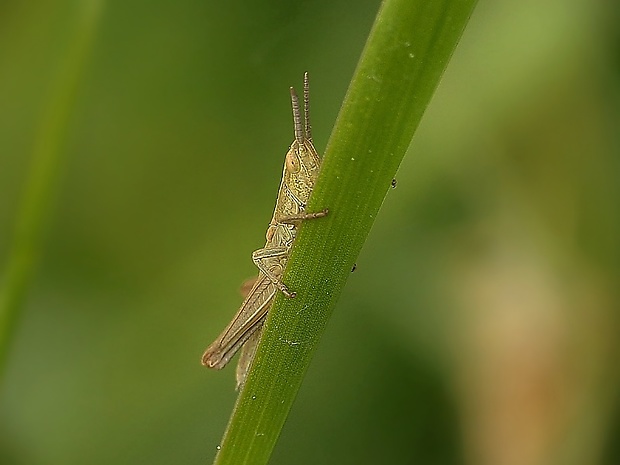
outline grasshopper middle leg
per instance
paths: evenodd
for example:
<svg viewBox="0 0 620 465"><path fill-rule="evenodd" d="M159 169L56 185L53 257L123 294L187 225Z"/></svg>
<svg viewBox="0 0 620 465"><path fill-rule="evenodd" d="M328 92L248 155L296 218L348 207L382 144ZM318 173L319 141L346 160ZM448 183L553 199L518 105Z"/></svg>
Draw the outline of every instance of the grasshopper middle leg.
<svg viewBox="0 0 620 465"><path fill-rule="evenodd" d="M287 257L290 250L290 246L268 246L253 252L252 257L253 261L260 271L284 293L287 297L292 298L296 297L296 292L291 292L288 288L282 281L278 275L281 274L284 264L281 259ZM319 212L309 213L302 212L298 214L288 215L279 218L279 224L294 224L300 221L325 217L329 211L325 209ZM280 259L278 264L274 265L268 262L272 259ZM273 269L281 271L277 276Z"/></svg>
<svg viewBox="0 0 620 465"><path fill-rule="evenodd" d="M275 265L267 263L270 259L286 257L289 252L289 248L284 246L277 246L275 247L267 247L257 250L252 253L252 259L254 263L264 275L280 289L287 297L291 298L295 297L295 293L290 291L278 276L281 272L282 265ZM276 274L275 270L281 271Z"/></svg>

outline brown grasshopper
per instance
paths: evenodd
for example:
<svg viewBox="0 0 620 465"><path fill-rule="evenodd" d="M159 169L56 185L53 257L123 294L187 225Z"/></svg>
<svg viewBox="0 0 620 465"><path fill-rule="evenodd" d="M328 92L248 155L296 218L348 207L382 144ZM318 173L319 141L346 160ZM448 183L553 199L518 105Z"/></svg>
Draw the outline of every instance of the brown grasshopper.
<svg viewBox="0 0 620 465"><path fill-rule="evenodd" d="M278 289L289 298L294 298L296 294L289 289L281 279L298 227L303 220L325 217L328 213L327 209L313 213L306 212L305 208L317 178L321 160L313 144L309 116L309 91L308 74L304 73L304 109L303 126L298 96L292 86L290 89L294 127L294 139L286 155L281 183L279 189L273 216L266 233L266 243L264 247L253 252L252 258L259 271L238 312L222 333L206 350L202 357L202 364L210 368L221 369L226 365L239 349L243 346L236 373L237 390L243 385L255 353L262 331L262 326Z"/></svg>

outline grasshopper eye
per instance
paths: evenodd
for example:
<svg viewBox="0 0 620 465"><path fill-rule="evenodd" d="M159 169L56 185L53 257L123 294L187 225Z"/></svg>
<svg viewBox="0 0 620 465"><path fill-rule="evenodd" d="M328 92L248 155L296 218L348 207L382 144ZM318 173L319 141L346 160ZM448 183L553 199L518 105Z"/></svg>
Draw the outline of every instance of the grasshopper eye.
<svg viewBox="0 0 620 465"><path fill-rule="evenodd" d="M300 169L300 163L298 158L296 154L292 150L287 153L285 162L286 164L287 170L292 173L297 173Z"/></svg>

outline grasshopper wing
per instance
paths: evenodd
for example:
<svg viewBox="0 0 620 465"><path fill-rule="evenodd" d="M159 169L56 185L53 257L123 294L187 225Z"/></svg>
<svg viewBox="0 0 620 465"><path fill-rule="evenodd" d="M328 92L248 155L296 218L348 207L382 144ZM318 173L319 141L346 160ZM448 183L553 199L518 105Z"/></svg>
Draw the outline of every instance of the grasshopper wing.
<svg viewBox="0 0 620 465"><path fill-rule="evenodd" d="M266 314L258 325L258 327L246 341L241 350L236 370L236 389L240 390L244 385L258 346L263 330L263 325Z"/></svg>
<svg viewBox="0 0 620 465"><path fill-rule="evenodd" d="M261 273L254 284L231 323L226 327L222 333L206 350L202 358L202 364L210 368L222 369L241 347L256 331L260 329L278 288L274 283Z"/></svg>

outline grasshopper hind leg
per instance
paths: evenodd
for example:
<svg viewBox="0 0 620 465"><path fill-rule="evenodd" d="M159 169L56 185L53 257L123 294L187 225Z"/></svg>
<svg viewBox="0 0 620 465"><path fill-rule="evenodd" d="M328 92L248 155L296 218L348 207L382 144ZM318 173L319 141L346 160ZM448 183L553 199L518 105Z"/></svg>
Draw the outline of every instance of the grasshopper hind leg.
<svg viewBox="0 0 620 465"><path fill-rule="evenodd" d="M244 385L256 353L257 349L263 330L263 322L261 322L259 328L250 336L242 347L236 369L236 390L241 390Z"/></svg>

